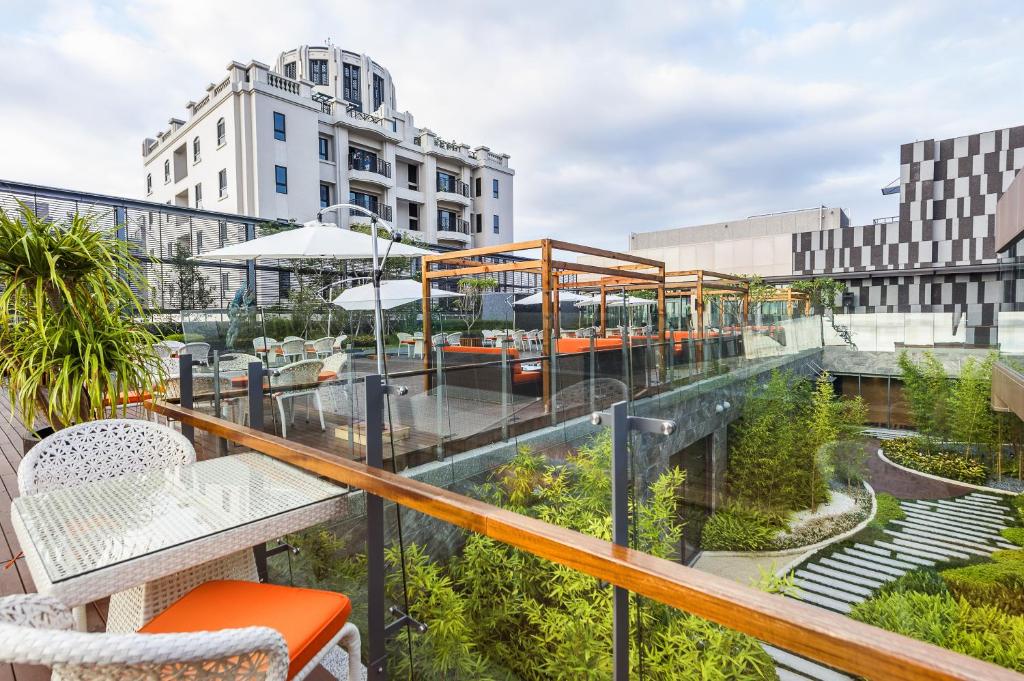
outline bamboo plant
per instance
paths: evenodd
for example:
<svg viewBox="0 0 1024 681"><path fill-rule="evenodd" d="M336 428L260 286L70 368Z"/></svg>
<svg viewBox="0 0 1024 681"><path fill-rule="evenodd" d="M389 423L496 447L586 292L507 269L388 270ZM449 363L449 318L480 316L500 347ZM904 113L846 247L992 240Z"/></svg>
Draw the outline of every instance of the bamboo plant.
<svg viewBox="0 0 1024 681"><path fill-rule="evenodd" d="M45 414L54 430L106 415L108 408L126 410L129 392L149 390L160 367L151 350L156 338L144 326L146 315L136 291L148 287L140 261L113 230L98 228L92 216L77 215L60 222L46 220L21 203L16 215L0 210L0 380L8 390L13 408L30 427L38 416Z"/></svg>

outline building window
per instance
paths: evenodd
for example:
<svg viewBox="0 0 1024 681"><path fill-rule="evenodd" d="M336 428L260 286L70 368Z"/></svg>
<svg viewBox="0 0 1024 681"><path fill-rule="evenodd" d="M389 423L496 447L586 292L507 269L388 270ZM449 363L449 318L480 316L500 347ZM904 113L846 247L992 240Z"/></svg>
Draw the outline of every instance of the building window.
<svg viewBox="0 0 1024 681"><path fill-rule="evenodd" d="M482 214L479 213L475 215L475 229L476 233L482 233Z"/></svg>
<svg viewBox="0 0 1024 681"><path fill-rule="evenodd" d="M276 192L282 194L288 194L287 179L287 168L283 166L275 166L275 174Z"/></svg>
<svg viewBox="0 0 1024 681"><path fill-rule="evenodd" d="M384 99L384 81L383 77L377 74L373 74L373 110L376 111L382 106Z"/></svg>
<svg viewBox="0 0 1024 681"><path fill-rule="evenodd" d="M227 169L223 169L218 172L218 194L221 199L227 196L228 192Z"/></svg>
<svg viewBox="0 0 1024 681"><path fill-rule="evenodd" d="M196 234L196 254L203 252L203 232L199 230Z"/></svg>
<svg viewBox="0 0 1024 681"><path fill-rule="evenodd" d="M328 70L328 61L320 59L310 59L310 80L316 85L328 85L329 81Z"/></svg>
<svg viewBox="0 0 1024 681"><path fill-rule="evenodd" d="M152 175L147 173L146 180L146 194L148 195L152 193Z"/></svg>
<svg viewBox="0 0 1024 681"><path fill-rule="evenodd" d="M325 137L318 137L318 151L319 159L323 161L330 161L330 140Z"/></svg>
<svg viewBox="0 0 1024 681"><path fill-rule="evenodd" d="M499 234L500 232L499 220L499 216L495 214L493 217L493 234Z"/></svg>
<svg viewBox="0 0 1024 681"><path fill-rule="evenodd" d="M414 190L418 189L418 166L410 164L406 167L408 167L408 188Z"/></svg>
<svg viewBox="0 0 1024 681"><path fill-rule="evenodd" d="M285 115L278 112L273 112L274 136L276 140L286 141Z"/></svg>
<svg viewBox="0 0 1024 681"><path fill-rule="evenodd" d="M326 208L331 205L331 196L330 185L322 182L319 187L319 192L320 208Z"/></svg>
<svg viewBox="0 0 1024 681"><path fill-rule="evenodd" d="M350 191L349 199L349 203L360 206L374 213L378 213L378 199L376 196L363 193Z"/></svg>
<svg viewBox="0 0 1024 681"><path fill-rule="evenodd" d="M194 196L195 206L197 209L202 208L202 187L201 183L197 183L194 188Z"/></svg>
<svg viewBox="0 0 1024 681"><path fill-rule="evenodd" d="M419 208L419 204L410 203L408 208L409 216L409 230L414 231L418 231Z"/></svg>
<svg viewBox="0 0 1024 681"><path fill-rule="evenodd" d="M290 288L290 272L286 270L278 271L278 278L279 298L284 299L289 298Z"/></svg>
<svg viewBox="0 0 1024 681"><path fill-rule="evenodd" d="M219 247L223 247L225 245L227 238L227 221L218 221L218 229Z"/></svg>
<svg viewBox="0 0 1024 681"><path fill-rule="evenodd" d="M289 62L284 65L284 74L286 78L296 79L296 62Z"/></svg>
<svg viewBox="0 0 1024 681"><path fill-rule="evenodd" d="M445 210L437 210L438 231L454 231L456 227L456 216L454 212Z"/></svg>
<svg viewBox="0 0 1024 681"><path fill-rule="evenodd" d="M226 143L226 126L224 118L219 118L216 125L217 143L218 147Z"/></svg>
<svg viewBox="0 0 1024 681"><path fill-rule="evenodd" d="M221 272L221 285L222 293L228 292L229 288L229 276L227 272Z"/></svg>
<svg viewBox="0 0 1024 681"><path fill-rule="evenodd" d="M193 162L197 163L201 160L200 149L200 139L198 136L193 139Z"/></svg>
<svg viewBox="0 0 1024 681"><path fill-rule="evenodd" d="M482 180L478 176L475 180L475 196L478 197L482 196Z"/></svg>
<svg viewBox="0 0 1024 681"><path fill-rule="evenodd" d="M441 171L437 171L437 191L448 192L455 192L456 188L455 184L456 178L451 174Z"/></svg>
<svg viewBox="0 0 1024 681"><path fill-rule="evenodd" d="M499 179L492 179L492 190L493 198L499 198Z"/></svg>
<svg viewBox="0 0 1024 681"><path fill-rule="evenodd" d="M164 166L164 180L165 184L170 182L171 177L170 170L170 161L165 159Z"/></svg>
<svg viewBox="0 0 1024 681"><path fill-rule="evenodd" d="M349 169L373 172L377 172L378 168L378 157L376 153L353 147L349 147Z"/></svg>
<svg viewBox="0 0 1024 681"><path fill-rule="evenodd" d="M361 112L360 70L361 67L345 63L343 66L343 99L349 102L356 104Z"/></svg>

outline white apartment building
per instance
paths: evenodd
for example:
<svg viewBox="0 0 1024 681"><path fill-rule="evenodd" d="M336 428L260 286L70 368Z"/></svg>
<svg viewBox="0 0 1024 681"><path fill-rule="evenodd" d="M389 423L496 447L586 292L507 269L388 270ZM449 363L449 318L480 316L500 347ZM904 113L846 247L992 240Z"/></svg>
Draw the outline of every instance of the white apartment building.
<svg viewBox="0 0 1024 681"><path fill-rule="evenodd" d="M302 222L313 219L320 208L345 201L369 208L399 230L407 230L425 243L464 248L513 242L513 172L508 155L442 138L429 129L416 127L411 113L397 111L395 88L389 71L368 57L333 46L302 46L281 53L273 67L257 62L228 64L226 77L209 85L203 98L187 104L187 120L171 118L169 129L143 141L145 195L149 200L222 212ZM368 220L338 209L324 218L345 225Z"/></svg>

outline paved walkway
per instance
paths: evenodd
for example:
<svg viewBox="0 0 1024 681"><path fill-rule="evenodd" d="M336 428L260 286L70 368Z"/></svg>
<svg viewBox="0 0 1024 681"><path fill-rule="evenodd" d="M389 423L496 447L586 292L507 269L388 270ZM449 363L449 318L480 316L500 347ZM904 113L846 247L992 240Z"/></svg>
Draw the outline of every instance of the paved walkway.
<svg viewBox="0 0 1024 681"><path fill-rule="evenodd" d="M902 500L900 504L906 516L903 520L893 520L882 529L886 538L842 548L827 548L797 568L793 578L798 591L793 598L842 614L848 614L854 606L868 598L885 583L892 581L912 570L952 560L990 556L995 550L1020 548L1001 538L1000 530L1008 526L1013 513L1000 496L974 492L951 499L928 499ZM833 681L849 677L785 652L767 648L779 666L780 679L787 681L814 679Z"/></svg>

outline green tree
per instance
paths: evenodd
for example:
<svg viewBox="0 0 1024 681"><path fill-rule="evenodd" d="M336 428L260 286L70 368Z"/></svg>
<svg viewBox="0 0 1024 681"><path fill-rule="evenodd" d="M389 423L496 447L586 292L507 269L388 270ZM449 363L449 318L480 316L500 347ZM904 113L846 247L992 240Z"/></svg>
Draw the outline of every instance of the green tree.
<svg viewBox="0 0 1024 681"><path fill-rule="evenodd" d="M934 439L943 440L949 437L949 426L948 409L950 405L951 383L942 364L929 352L925 352L921 362L915 362L904 350L897 359L904 388L904 394L916 427L927 439L931 448L935 446Z"/></svg>
<svg viewBox="0 0 1024 681"><path fill-rule="evenodd" d="M952 439L965 445L968 452L976 452L980 447L995 448L999 443L997 421L994 413L991 408L991 384L992 368L995 362L995 355L991 354L984 360L980 362L974 358L968 358L962 365L960 375L954 382L948 396L948 412L949 433Z"/></svg>
<svg viewBox="0 0 1024 681"><path fill-rule="evenodd" d="M830 374L823 372L817 377L811 399L808 422L813 453L809 468L810 479L808 487L811 509L816 510L818 502L822 500L818 495L818 487L823 483L827 484L832 470L830 448L838 438L841 427L840 418L842 409L836 400Z"/></svg>
<svg viewBox="0 0 1024 681"><path fill-rule="evenodd" d="M169 287L172 307L182 310L200 310L208 308L214 299L214 295L209 278L204 275L198 265L192 259L192 253L190 247L186 244L178 242L170 262L173 272Z"/></svg>
<svg viewBox="0 0 1024 681"><path fill-rule="evenodd" d="M463 297L456 299L455 306L463 313L463 320L469 332L478 319L482 316L484 295L494 291L498 284L497 279L484 277L464 277L458 280L457 288Z"/></svg>

